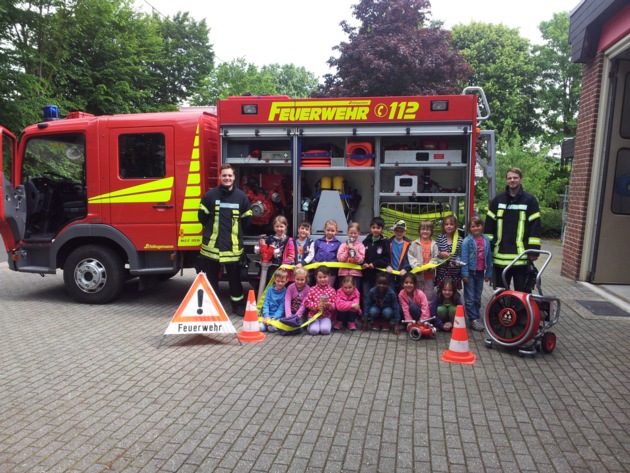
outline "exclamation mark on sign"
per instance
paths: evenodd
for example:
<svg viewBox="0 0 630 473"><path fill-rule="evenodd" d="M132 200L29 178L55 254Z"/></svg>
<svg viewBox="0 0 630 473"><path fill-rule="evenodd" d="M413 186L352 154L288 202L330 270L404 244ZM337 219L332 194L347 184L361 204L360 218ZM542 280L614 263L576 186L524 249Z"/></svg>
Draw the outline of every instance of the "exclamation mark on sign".
<svg viewBox="0 0 630 473"><path fill-rule="evenodd" d="M198 305L197 314L200 315L203 313L203 307L202 309L203 301L203 296L204 294L203 289L199 289L197 292L198 301Z"/></svg>

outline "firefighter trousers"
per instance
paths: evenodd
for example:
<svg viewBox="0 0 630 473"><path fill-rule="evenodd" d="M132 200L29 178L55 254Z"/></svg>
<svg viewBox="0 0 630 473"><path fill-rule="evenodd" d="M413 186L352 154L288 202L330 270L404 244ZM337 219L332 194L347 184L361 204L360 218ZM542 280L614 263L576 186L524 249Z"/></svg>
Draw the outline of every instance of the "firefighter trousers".
<svg viewBox="0 0 630 473"><path fill-rule="evenodd" d="M229 285L230 298L232 303L244 303L244 292L240 277L240 265L237 261L232 263L223 263ZM222 264L218 261L207 258L206 259L204 266L207 278L215 292L218 293L219 279Z"/></svg>

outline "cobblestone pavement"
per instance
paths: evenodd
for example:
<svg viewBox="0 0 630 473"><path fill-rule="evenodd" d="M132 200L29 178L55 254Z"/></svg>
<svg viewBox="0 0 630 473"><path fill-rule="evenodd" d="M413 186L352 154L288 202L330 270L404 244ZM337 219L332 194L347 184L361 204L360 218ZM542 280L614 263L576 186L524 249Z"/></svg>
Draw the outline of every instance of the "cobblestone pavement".
<svg viewBox="0 0 630 473"><path fill-rule="evenodd" d="M308 471L387 472L479 472L484 471L575 472L630 471L630 318L593 315L575 300L604 300L584 285L559 277L562 248L547 244L555 255L543 277L543 291L563 299L561 322L553 329L559 339L554 353L525 359L502 347L486 349L483 333L469 332L470 350L478 356L474 366L441 362L441 355L449 346L449 335L440 333L435 340L411 341L407 336L373 332L343 332L321 337L268 335L263 343L239 345L233 336L167 336L159 349L160 338L195 277L192 271L139 293L136 281L129 281L120 300L106 306L75 305L66 295L61 274L44 277L14 273L0 262L0 471L5 472L210 472L301 472ZM238 330L242 319L234 318ZM492 294L486 289L484 301Z"/></svg>

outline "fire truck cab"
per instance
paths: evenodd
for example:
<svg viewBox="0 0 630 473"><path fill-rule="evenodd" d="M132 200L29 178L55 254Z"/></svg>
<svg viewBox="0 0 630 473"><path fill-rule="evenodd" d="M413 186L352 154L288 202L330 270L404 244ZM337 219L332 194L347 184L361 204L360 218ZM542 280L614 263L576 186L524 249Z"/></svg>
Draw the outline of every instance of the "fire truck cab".
<svg viewBox="0 0 630 473"><path fill-rule="evenodd" d="M51 119L25 128L18 142L13 134L0 127L2 138L1 170L0 233L4 242L10 270L46 275L62 268L66 287L72 298L85 303L105 303L118 296L127 278L140 277L141 286L151 280L171 277L183 268L193 266L201 240L201 227L196 218L201 193L218 182L217 125L216 116L201 112L177 112L96 117L86 113L72 112L66 119L58 120L53 108Z"/></svg>

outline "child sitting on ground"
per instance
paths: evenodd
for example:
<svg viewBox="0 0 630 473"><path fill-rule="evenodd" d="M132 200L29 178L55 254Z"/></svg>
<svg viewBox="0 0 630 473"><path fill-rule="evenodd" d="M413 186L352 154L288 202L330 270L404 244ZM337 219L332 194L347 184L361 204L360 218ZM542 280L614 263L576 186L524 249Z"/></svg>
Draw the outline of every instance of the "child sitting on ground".
<svg viewBox="0 0 630 473"><path fill-rule="evenodd" d="M397 296L390 286L389 275L382 273L376 277L376 286L371 289L367 295L366 308L366 316L373 321L373 330L389 331L392 324L394 325L394 331L397 336L400 331L399 325L400 315L400 308ZM364 331L367 325L364 324Z"/></svg>
<svg viewBox="0 0 630 473"><path fill-rule="evenodd" d="M273 277L274 279L274 285L267 289L264 300L261 314L264 320L259 323L261 332L269 331L270 332L276 332L278 329L270 323L274 320L279 320L284 317L287 276L287 271L283 269L277 269Z"/></svg>
<svg viewBox="0 0 630 473"><path fill-rule="evenodd" d="M413 321L426 320L430 318L429 304L426 296L422 290L418 289L417 284L417 278L415 274L406 274L403 279L403 289L399 292L398 297L402 312L405 320L409 322Z"/></svg>
<svg viewBox="0 0 630 473"><path fill-rule="evenodd" d="M291 327L298 327L302 324L302 320L305 310L305 302L309 292L310 288L307 284L308 271L300 266L294 270L294 283L290 284L287 290L285 298L285 317L280 319L280 322ZM295 334L299 334L303 330L299 328L291 331L279 330L280 335Z"/></svg>
<svg viewBox="0 0 630 473"><path fill-rule="evenodd" d="M353 276L346 276L342 279L341 286L337 291L336 302L336 310L337 308L336 320L332 327L336 330L340 330L346 322L348 329L352 331L356 330L356 321L361 315L360 295Z"/></svg>
<svg viewBox="0 0 630 473"><path fill-rule="evenodd" d="M336 309L336 291L330 286L330 270L325 266L320 266L315 270L316 285L311 288L305 302L305 306L308 311L308 318L312 319L318 312L322 312L320 316L308 326L308 332L312 335L322 334L323 335L329 335L331 331L332 319Z"/></svg>
<svg viewBox="0 0 630 473"><path fill-rule="evenodd" d="M461 304L461 299L456 287L455 283L451 278L447 278L442 281L442 285L439 287L437 295L432 304L430 314L434 317L433 324L439 331L450 331L452 328L456 311L456 307Z"/></svg>

